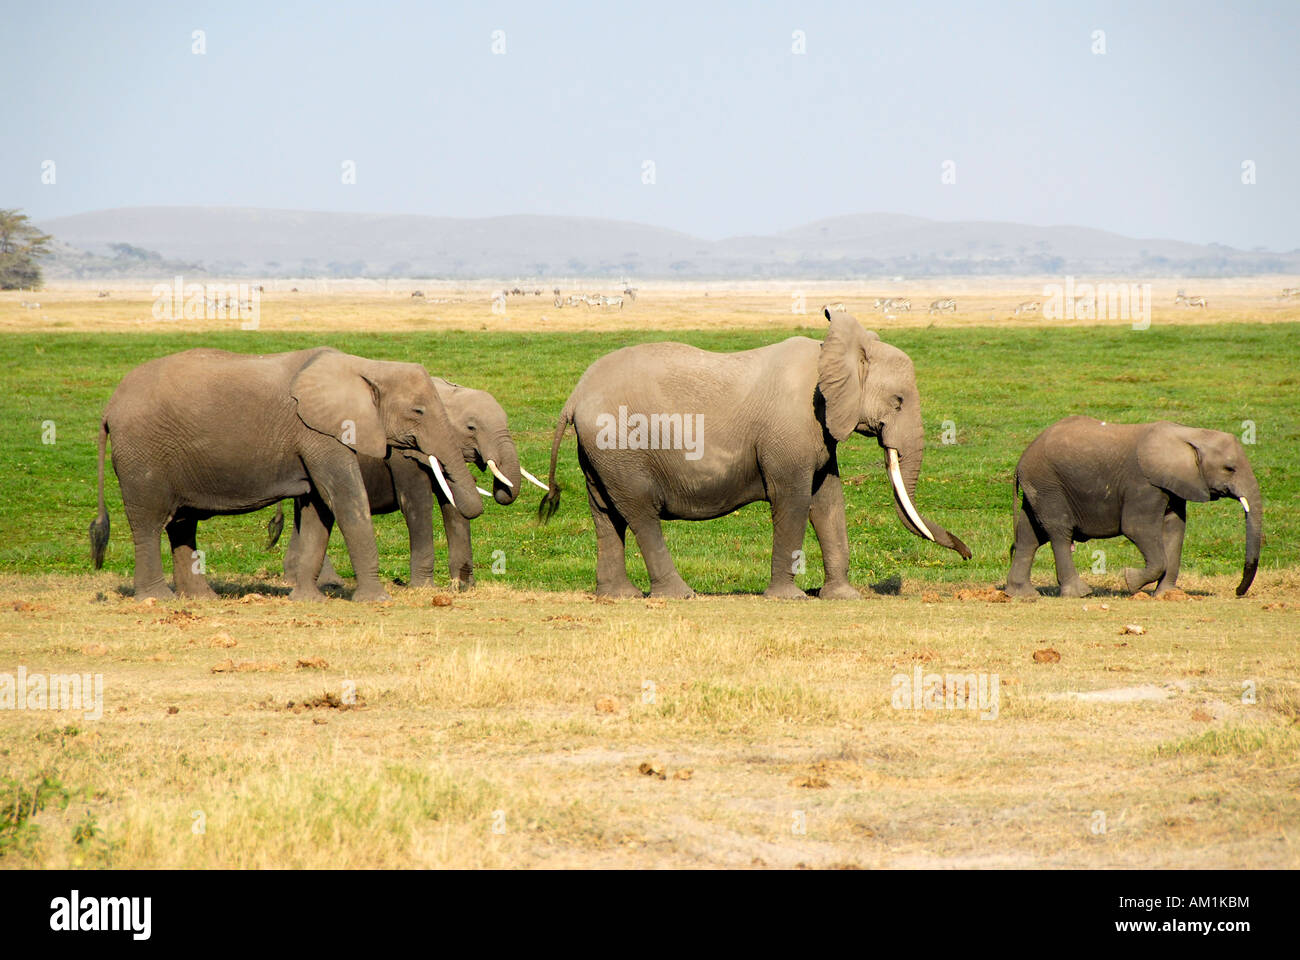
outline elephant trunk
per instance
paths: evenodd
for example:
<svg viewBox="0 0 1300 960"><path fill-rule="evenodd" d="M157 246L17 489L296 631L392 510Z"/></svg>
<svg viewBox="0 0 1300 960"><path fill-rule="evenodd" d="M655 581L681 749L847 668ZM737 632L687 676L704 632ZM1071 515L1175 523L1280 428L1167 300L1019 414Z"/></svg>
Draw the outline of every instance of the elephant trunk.
<svg viewBox="0 0 1300 960"><path fill-rule="evenodd" d="M1240 597L1246 594L1252 583L1257 571L1262 542L1262 499L1258 483L1252 474L1241 479L1236 492L1245 512L1246 540L1242 578L1236 589L1236 595Z"/></svg>
<svg viewBox="0 0 1300 960"><path fill-rule="evenodd" d="M879 437L886 454L886 467L889 474L895 509L901 523L913 534L955 551L965 559L970 559L970 549L957 537L932 520L921 515L915 505L915 493L923 456L924 442L923 426L918 413L906 431L884 430Z"/></svg>
<svg viewBox="0 0 1300 960"><path fill-rule="evenodd" d="M434 429L417 437L417 449L434 475L436 481L444 494L450 497L456 509L467 519L474 519L483 513L483 504L473 477L470 473L459 447L451 438L450 426L448 424L445 437Z"/></svg>
<svg viewBox="0 0 1300 960"><path fill-rule="evenodd" d="M498 504L505 505L511 504L520 492L522 479L518 454L512 438L507 434L480 446L479 455L486 466L490 461L495 470L491 470L493 478L493 497Z"/></svg>

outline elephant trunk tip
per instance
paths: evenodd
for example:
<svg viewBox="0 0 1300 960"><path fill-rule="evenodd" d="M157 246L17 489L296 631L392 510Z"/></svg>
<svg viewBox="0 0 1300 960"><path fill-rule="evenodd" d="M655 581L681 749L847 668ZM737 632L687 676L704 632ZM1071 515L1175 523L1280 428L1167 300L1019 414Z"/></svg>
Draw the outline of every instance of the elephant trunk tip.
<svg viewBox="0 0 1300 960"><path fill-rule="evenodd" d="M1247 563L1244 569L1242 578L1236 589L1236 596L1241 597L1246 594L1253 582L1257 569L1257 563Z"/></svg>

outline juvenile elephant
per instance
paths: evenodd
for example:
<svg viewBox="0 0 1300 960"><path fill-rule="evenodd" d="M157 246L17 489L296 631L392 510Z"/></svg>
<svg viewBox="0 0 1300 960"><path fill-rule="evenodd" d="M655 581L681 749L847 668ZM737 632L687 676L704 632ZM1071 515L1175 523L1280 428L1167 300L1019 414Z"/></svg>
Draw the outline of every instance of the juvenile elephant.
<svg viewBox="0 0 1300 960"><path fill-rule="evenodd" d="M340 521L357 579L356 600L387 600L378 578L377 550L357 454L383 458L389 446L427 463L446 483L446 494L465 518L478 517L483 508L442 404L425 370L418 364L374 361L324 348L255 356L201 348L149 361L128 373L111 397L100 424L98 470L99 513L89 529L95 569L101 567L110 529L103 491L105 446L111 432L112 457L134 543L136 597L171 597L163 575L159 539L164 528L171 544L176 591L187 595L212 596L195 555L197 522L213 516L256 511L287 497L303 497L304 512ZM299 561L313 573L299 579L294 598L320 598L313 579L326 543L305 544Z"/></svg>
<svg viewBox="0 0 1300 960"><path fill-rule="evenodd" d="M360 454L358 458L372 516L401 510L409 532L411 586L432 586L435 563L432 512L435 500L440 508L447 540L450 578L464 588L474 584L470 523L447 499L438 486L430 466L392 451L383 461ZM517 497L523 477L546 488L521 468L504 409L490 393L461 386L437 377L431 380L446 411L462 459L493 476L492 495L498 504L509 505ZM304 538L298 533L303 523L300 505L295 499L295 521L284 563L286 577L293 578L299 569L298 555ZM342 583L326 553L316 581L318 586ZM268 525L270 547L275 544L283 527L282 504ZM310 537L320 537L320 530L310 530Z"/></svg>
<svg viewBox="0 0 1300 960"><path fill-rule="evenodd" d="M884 450L898 517L907 530L970 557L970 550L956 537L918 512L912 503L923 454L924 432L913 364L906 354L864 329L852 315L825 311L829 329L824 342L802 337L738 353L715 353L679 343L655 343L624 348L599 359L588 368L566 402L553 436L548 492L538 511L544 520L557 509L560 493L555 481L556 459L567 424L573 423L597 538L597 594L607 596L641 596L625 572L625 537L631 526L646 562L653 596L690 597L693 592L679 575L664 543L662 519L706 520L723 516L750 502L769 501L773 520L771 574L765 597L804 598L793 577L810 518L822 550L825 575L822 598L852 598L860 594L848 581L849 548L836 445L855 432L876 437Z"/></svg>
<svg viewBox="0 0 1300 960"><path fill-rule="evenodd" d="M1262 499L1259 486L1240 441L1231 434L1163 421L1133 425L1102 422L1086 416L1071 416L1048 427L1026 448L1016 468L1017 489L1024 492L1015 523L1015 539L1006 592L1014 596L1035 597L1029 578L1034 555L1043 542L1051 541L1062 597L1082 597L1092 591L1078 576L1071 554L1071 543L1123 535L1135 544L1144 556L1145 569L1126 569L1123 576L1131 593L1154 581L1157 597L1175 586L1180 566L1188 501L1204 502L1230 496L1240 501L1245 512L1246 536L1243 576L1236 590L1238 597L1247 593L1257 570L1262 536Z"/></svg>

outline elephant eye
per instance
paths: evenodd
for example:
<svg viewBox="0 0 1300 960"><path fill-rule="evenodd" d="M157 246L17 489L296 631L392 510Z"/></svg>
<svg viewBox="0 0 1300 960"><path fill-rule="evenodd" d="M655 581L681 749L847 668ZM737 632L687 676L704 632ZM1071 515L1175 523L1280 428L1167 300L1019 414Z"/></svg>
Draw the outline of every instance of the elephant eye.
<svg viewBox="0 0 1300 960"><path fill-rule="evenodd" d="M426 411L424 407L413 407L413 413L418 416L424 416Z"/></svg>
<svg viewBox="0 0 1300 960"><path fill-rule="evenodd" d="M1235 472L1235 466L1231 463L1227 463L1229 464L1225 464L1225 470L1228 472Z"/></svg>
<svg viewBox="0 0 1300 960"><path fill-rule="evenodd" d="M894 410L901 410L904 401L902 395L895 395L893 399Z"/></svg>

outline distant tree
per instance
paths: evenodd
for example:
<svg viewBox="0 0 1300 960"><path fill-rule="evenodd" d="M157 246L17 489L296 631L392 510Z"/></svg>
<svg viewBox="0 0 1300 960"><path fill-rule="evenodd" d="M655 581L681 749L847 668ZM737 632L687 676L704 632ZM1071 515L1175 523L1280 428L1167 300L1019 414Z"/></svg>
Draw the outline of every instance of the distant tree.
<svg viewBox="0 0 1300 960"><path fill-rule="evenodd" d="M0 289L36 288L42 285L43 279L38 259L49 254L48 245L52 238L34 227L28 216L15 209L0 209Z"/></svg>

